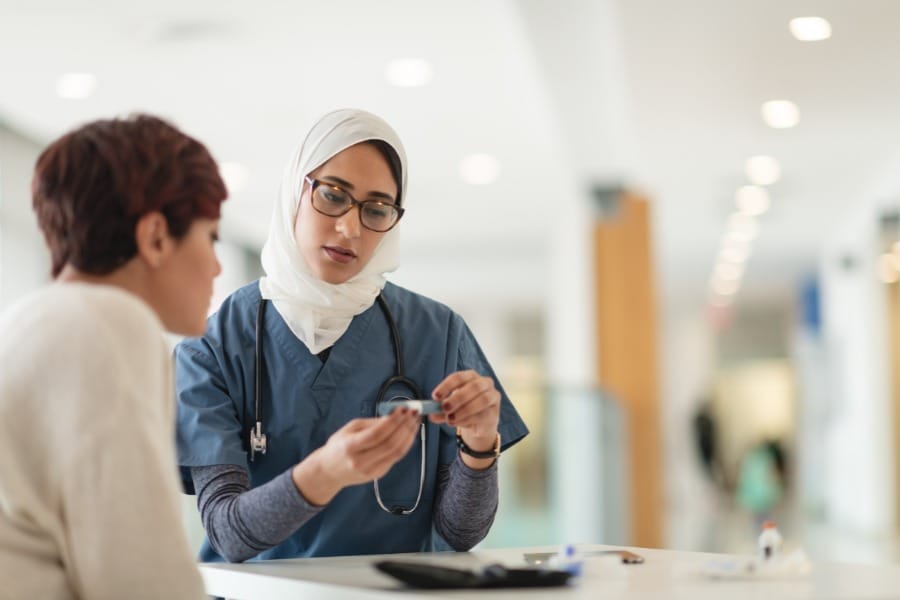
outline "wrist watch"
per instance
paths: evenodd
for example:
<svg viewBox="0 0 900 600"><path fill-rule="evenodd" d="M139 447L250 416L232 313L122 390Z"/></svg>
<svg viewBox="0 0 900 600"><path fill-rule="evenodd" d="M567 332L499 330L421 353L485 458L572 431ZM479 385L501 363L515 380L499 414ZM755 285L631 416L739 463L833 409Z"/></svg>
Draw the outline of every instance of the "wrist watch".
<svg viewBox="0 0 900 600"><path fill-rule="evenodd" d="M500 457L501 443L501 437L498 431L492 449L485 451L480 451L474 450L467 445L460 434L459 430L456 431L456 441L459 451L475 458L484 459Z"/></svg>

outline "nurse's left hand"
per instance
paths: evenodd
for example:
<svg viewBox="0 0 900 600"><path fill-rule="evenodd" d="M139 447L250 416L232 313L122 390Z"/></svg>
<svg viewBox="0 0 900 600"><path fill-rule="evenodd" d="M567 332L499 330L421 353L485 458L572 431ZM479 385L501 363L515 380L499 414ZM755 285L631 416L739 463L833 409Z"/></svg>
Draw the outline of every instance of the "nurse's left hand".
<svg viewBox="0 0 900 600"><path fill-rule="evenodd" d="M501 396L491 377L483 376L472 370L454 372L447 377L432 391L432 397L440 402L444 413L430 415L429 419L434 423L446 423L456 428L467 445L474 450L485 451L492 449L497 436L501 401ZM493 459L473 459L465 454L464 461L477 469L493 463Z"/></svg>

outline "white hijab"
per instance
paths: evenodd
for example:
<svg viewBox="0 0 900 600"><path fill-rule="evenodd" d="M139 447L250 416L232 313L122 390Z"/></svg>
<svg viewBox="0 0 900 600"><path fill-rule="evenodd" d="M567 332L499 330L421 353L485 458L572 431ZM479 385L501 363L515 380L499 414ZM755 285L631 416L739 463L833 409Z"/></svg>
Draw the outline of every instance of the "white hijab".
<svg viewBox="0 0 900 600"><path fill-rule="evenodd" d="M388 124L379 117L361 110L345 109L328 113L318 120L295 151L285 170L268 237L262 251L262 265L266 275L260 279L259 286L263 299L270 299L293 333L314 355L332 346L345 332L354 316L363 312L373 304L386 282L384 274L397 269L399 259L399 250L396 227L386 233L367 265L353 278L341 284L330 284L317 278L301 255L294 236L294 225L305 176L348 147L367 140L382 140L394 149L400 160L401 182L399 197L402 204L406 206L407 164L404 150L398 136Z"/></svg>

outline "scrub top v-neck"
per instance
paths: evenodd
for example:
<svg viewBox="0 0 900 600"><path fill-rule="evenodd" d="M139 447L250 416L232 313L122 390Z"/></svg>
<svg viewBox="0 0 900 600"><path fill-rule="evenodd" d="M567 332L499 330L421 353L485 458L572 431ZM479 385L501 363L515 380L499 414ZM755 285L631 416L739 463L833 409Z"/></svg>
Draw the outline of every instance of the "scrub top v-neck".
<svg viewBox="0 0 900 600"><path fill-rule="evenodd" d="M249 462L244 441L254 419L255 323L261 293L254 282L232 294L209 320L206 336L183 341L176 350L176 381L178 393L178 455L186 489L193 491L188 467L233 464L247 468L254 488L285 472L327 442L328 437L353 418L375 416L375 398L382 383L396 373L389 324L376 303L354 318L323 361L296 338L272 304L266 309L263 340L264 366L261 402L268 452ZM439 466L456 459L455 430L427 422L426 427L426 461L423 491L419 507L411 515L397 516L383 511L376 502L372 483L344 488L324 509L282 543L259 554L258 559L424 551L447 548L431 527ZM502 397L500 430L504 450L525 436L528 432L464 321L446 306L388 282L382 293L396 321L402 343L405 373L427 393L452 372L468 369L493 377ZM417 495L422 456L418 441L378 484L385 506L413 506ZM206 561L223 561L205 540L199 559ZM396 393L410 395L403 386Z"/></svg>

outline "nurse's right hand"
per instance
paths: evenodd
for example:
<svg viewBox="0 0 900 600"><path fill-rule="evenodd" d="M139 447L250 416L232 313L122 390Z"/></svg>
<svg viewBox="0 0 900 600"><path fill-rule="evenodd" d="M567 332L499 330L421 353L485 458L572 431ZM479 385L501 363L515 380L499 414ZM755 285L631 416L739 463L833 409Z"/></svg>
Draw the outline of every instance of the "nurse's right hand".
<svg viewBox="0 0 900 600"><path fill-rule="evenodd" d="M292 478L296 487L307 501L315 505L326 505L343 487L370 482L383 477L394 464L405 456L415 440L421 418L418 412L403 408L386 417L354 419L335 432L324 445L295 466L292 472Z"/></svg>

